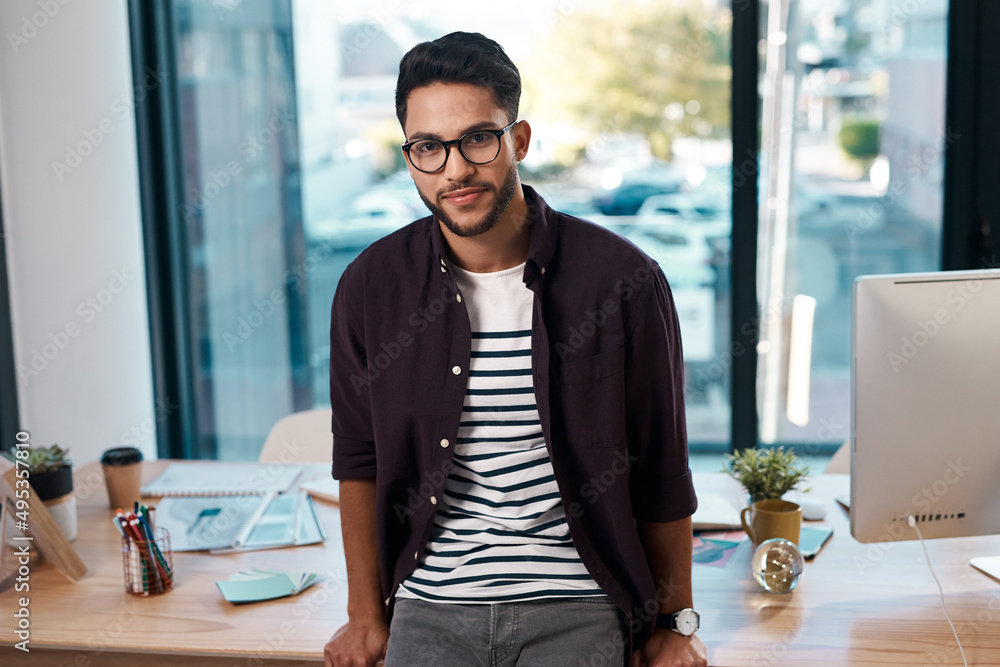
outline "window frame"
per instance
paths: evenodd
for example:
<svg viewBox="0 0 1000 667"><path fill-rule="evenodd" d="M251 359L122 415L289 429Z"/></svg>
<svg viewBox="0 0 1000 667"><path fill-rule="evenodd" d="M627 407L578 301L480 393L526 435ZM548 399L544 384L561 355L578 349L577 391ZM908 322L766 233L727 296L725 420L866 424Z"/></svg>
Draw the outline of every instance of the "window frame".
<svg viewBox="0 0 1000 667"><path fill-rule="evenodd" d="M756 447L759 442L759 421L757 407L757 348L759 328L751 325L759 316L757 281L758 237L758 183L760 140L758 99L760 7L759 0L734 0L731 42L731 127L733 164L732 173L732 213L730 287L731 292L730 346L733 356L730 399L731 416L730 439L727 450L731 452ZM753 279L737 279L739 275Z"/></svg>
<svg viewBox="0 0 1000 667"><path fill-rule="evenodd" d="M160 458L196 459L198 411L193 384L192 351L193 339L190 329L186 226L180 213L184 202L178 104L176 59L171 34L173 24L172 1L150 3L143 0L129 0L129 22L134 90L146 89L141 80L148 70L161 73L158 84L135 104L140 200L144 244L152 367L153 371L157 451Z"/></svg>

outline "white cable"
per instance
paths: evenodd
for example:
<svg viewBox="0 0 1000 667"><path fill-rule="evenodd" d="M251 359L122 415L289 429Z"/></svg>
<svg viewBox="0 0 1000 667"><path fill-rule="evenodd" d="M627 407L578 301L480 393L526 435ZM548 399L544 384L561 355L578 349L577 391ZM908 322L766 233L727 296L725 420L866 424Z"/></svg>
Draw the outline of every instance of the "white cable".
<svg viewBox="0 0 1000 667"><path fill-rule="evenodd" d="M923 550L925 554L925 558L934 580L937 585L940 596L942 608L958 645L965 667L969 666L960 640L955 627L948 613L944 596L943 589L933 569L923 538L913 514L907 517L907 524L913 528L916 532Z"/></svg>

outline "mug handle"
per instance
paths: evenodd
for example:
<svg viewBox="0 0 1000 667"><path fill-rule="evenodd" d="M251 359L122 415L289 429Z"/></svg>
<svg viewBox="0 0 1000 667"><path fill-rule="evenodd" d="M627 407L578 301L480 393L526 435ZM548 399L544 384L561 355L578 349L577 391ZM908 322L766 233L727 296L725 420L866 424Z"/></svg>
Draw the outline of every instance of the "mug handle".
<svg viewBox="0 0 1000 667"><path fill-rule="evenodd" d="M749 506L744 508L741 512L741 522L744 530L750 538L752 543L756 544L756 542L753 531L751 527L747 522L746 515L752 508Z"/></svg>

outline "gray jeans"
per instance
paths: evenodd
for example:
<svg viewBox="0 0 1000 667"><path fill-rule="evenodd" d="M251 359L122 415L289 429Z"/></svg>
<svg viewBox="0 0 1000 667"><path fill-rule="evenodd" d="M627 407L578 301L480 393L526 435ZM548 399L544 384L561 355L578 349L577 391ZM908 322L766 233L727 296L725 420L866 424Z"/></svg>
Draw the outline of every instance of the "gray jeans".
<svg viewBox="0 0 1000 667"><path fill-rule="evenodd" d="M396 600L385 662L386 667L618 667L625 665L624 644L627 627L623 613L606 597L553 599L496 604L449 604L402 598Z"/></svg>

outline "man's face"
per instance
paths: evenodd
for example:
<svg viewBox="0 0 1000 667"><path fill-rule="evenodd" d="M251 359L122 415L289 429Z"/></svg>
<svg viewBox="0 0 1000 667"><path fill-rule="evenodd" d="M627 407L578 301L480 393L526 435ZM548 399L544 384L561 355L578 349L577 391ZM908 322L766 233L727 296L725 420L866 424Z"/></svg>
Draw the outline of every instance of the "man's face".
<svg viewBox="0 0 1000 667"><path fill-rule="evenodd" d="M425 204L451 232L459 236L467 237L485 233L497 224L510 203L519 184L517 171L515 127L501 138L500 153L494 161L484 165L471 164L462 156L456 145L451 146L445 167L433 173L425 173L415 169L408 160L409 171ZM404 131L408 142L418 139L455 140L476 129L502 129L512 121L495 102L489 88L468 84L437 83L414 89L408 97Z"/></svg>

